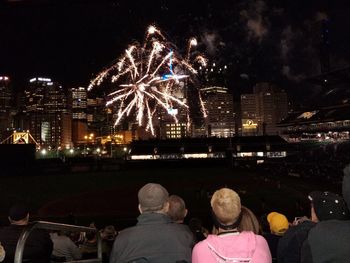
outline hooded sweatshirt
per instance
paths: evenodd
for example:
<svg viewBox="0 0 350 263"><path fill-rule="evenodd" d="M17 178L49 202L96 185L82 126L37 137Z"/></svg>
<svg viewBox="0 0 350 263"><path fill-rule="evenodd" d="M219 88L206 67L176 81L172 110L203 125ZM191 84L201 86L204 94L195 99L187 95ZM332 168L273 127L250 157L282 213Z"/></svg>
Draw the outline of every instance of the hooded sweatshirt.
<svg viewBox="0 0 350 263"><path fill-rule="evenodd" d="M218 235L210 235L204 240L196 244L192 253L192 263L258 263L270 263L272 260L268 245L265 239L261 235L256 235L250 231L246 231L239 233L240 232Z"/></svg>

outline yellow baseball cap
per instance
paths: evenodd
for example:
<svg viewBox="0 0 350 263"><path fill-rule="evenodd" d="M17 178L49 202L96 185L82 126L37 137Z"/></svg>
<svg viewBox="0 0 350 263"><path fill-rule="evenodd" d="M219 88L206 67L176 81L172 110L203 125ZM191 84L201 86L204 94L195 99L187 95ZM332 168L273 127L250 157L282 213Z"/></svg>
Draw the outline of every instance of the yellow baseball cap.
<svg viewBox="0 0 350 263"><path fill-rule="evenodd" d="M272 212L268 214L267 219L268 222L269 224L271 232L278 235L282 235L286 232L289 227L289 223L288 220L285 215L276 212Z"/></svg>

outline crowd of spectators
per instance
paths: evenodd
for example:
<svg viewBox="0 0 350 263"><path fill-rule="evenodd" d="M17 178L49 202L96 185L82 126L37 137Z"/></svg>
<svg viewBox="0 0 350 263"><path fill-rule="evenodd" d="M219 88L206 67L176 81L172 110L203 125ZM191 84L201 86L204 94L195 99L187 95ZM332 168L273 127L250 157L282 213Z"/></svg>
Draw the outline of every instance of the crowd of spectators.
<svg viewBox="0 0 350 263"><path fill-rule="evenodd" d="M350 156L348 153L350 150L350 142L338 142L340 143L325 144L312 146L308 145L299 145L295 152L291 152L283 161L264 163L260 167L272 176L279 177L283 176L296 177L304 179L317 180L336 185L341 184L343 173L343 168L350 163Z"/></svg>
<svg viewBox="0 0 350 263"><path fill-rule="evenodd" d="M217 189L210 197L211 215L213 228L209 230L204 227L200 218L190 218L188 226L185 222L188 211L184 200L179 195L170 195L162 185L154 183L145 184L138 192L139 214L136 225L119 231L118 232L112 224L98 230L94 223L89 224L91 228L96 228L96 232L87 232L75 234L63 231L48 232L42 229L35 229L30 232L23 253L24 262L43 263L72 261L97 258L98 233L102 239L102 262L119 263L140 263L144 262L165 263L170 262L184 263L239 262L243 263L294 262L311 263L336 262L347 262L350 257L350 220L349 216L350 198L350 165L344 169L342 196L331 192L312 191L309 195L309 215L289 219L280 212L271 211L265 216L258 218L253 211L241 204L241 198L237 192L227 187ZM30 220L29 210L24 205L13 205L8 214L9 225L0 229L0 262L14 262L18 239Z"/></svg>

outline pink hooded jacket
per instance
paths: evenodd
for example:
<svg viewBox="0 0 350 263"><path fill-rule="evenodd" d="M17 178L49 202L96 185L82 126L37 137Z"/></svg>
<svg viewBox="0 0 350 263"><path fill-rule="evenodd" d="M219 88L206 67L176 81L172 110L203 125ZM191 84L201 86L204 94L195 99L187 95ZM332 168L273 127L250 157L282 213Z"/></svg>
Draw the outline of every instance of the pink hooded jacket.
<svg viewBox="0 0 350 263"><path fill-rule="evenodd" d="M233 233L221 235L210 235L204 240L196 244L192 253L192 263L271 263L272 260L268 245L265 239L261 235L256 235L252 232L245 231L240 233Z"/></svg>

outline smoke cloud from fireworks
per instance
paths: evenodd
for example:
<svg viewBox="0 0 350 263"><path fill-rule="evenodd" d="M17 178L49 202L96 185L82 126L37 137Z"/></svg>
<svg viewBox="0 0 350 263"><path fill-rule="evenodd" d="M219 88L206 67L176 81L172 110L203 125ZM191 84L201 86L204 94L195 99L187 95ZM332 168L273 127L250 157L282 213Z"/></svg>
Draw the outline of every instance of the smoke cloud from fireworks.
<svg viewBox="0 0 350 263"><path fill-rule="evenodd" d="M247 9L241 10L240 15L242 20L246 21L246 25L248 30L248 38L258 39L260 41L267 35L269 30L268 31L269 22L266 17L263 16L263 14L266 9L266 5L264 1L260 0L256 1L251 1L249 9Z"/></svg>

